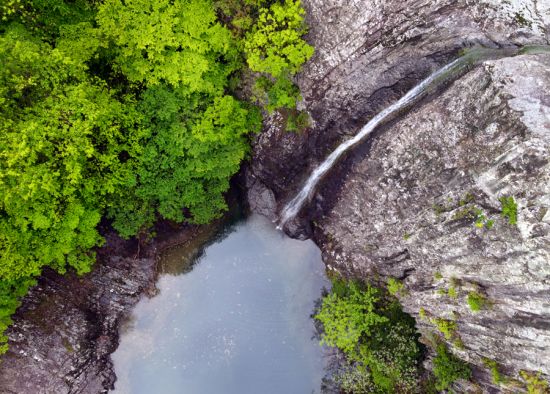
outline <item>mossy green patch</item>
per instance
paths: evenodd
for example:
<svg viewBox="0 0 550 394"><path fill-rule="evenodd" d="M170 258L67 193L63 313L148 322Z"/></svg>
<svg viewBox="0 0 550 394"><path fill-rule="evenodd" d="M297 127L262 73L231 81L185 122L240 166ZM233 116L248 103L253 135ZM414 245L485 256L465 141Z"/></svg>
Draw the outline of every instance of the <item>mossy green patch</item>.
<svg viewBox="0 0 550 394"><path fill-rule="evenodd" d="M478 292L474 291L470 291L467 297L467 302L470 308L473 312L478 312L482 309L487 305L487 301L486 297Z"/></svg>
<svg viewBox="0 0 550 394"><path fill-rule="evenodd" d="M501 204L501 213L502 217L507 218L510 225L517 225L517 204L513 197L509 196L510 197L501 197L499 200Z"/></svg>
<svg viewBox="0 0 550 394"><path fill-rule="evenodd" d="M437 354L433 361L434 366L433 371L436 378L436 388L439 390L445 390L449 388L452 383L458 379L469 379L471 376L471 369L465 362L459 359L448 351L444 344L438 344L437 349L436 348Z"/></svg>

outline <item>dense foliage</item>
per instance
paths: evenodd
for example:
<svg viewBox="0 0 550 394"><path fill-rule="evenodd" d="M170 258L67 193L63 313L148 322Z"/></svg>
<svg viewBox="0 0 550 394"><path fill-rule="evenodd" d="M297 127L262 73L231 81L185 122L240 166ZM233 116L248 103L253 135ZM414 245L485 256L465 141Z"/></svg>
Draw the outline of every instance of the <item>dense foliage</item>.
<svg viewBox="0 0 550 394"><path fill-rule="evenodd" d="M295 110L296 104L301 98L299 91L292 81L292 76L299 70L300 66L312 56L313 48L300 38L308 31L304 21L304 13L299 0L284 0L284 2L275 2L270 5L259 9L257 21L245 35L244 40L244 48L248 65L251 70L262 74L256 79L255 88L255 97L259 105L271 112L277 109L282 109L287 121L285 126L287 131L301 131L309 126L309 118L306 113Z"/></svg>
<svg viewBox="0 0 550 394"><path fill-rule="evenodd" d="M277 78L288 72L292 74L296 73L302 64L310 58L313 53L313 48L299 38L306 33L306 28L303 22L303 11L299 0L285 0L284 3L275 2L271 6L260 9L258 22L247 36L245 43L245 50L249 67L254 71L267 73Z"/></svg>
<svg viewBox="0 0 550 394"><path fill-rule="evenodd" d="M322 343L339 348L345 354L349 364L339 376L338 381L343 391L353 393L414 393L418 391L419 363L421 352L413 319L404 313L396 300L383 295L380 290L364 284L355 282L346 282L336 279L331 292L325 296L320 310L316 317L323 325Z"/></svg>
<svg viewBox="0 0 550 394"><path fill-rule="evenodd" d="M281 73L295 73L313 50L300 38L304 34L303 13L299 1L273 1L251 0L242 2L198 0L10 0L0 5L0 249L0 333L5 330L20 298L46 265L62 273L70 268L81 274L89 271L95 259L93 248L104 242L96 227L102 218L107 218L122 236L129 237L146 231L158 218L203 223L218 217L226 207L224 193L248 150L248 135L258 130L261 122L260 110L248 102L234 98L239 76L248 65L276 84ZM275 47L286 63L278 62L277 75L274 70L253 66L264 63ZM296 88L285 79L285 88L296 96Z"/></svg>

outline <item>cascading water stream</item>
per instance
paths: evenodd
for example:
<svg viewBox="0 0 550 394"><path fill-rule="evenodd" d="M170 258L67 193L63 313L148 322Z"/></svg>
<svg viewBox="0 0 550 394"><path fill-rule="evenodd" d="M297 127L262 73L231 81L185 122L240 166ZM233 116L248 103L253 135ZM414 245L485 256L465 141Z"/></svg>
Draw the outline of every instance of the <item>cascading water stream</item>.
<svg viewBox="0 0 550 394"><path fill-rule="evenodd" d="M408 92L396 102L379 113L373 118L352 138L344 142L340 145L313 171L300 191L284 208L281 214L278 228L282 229L286 223L297 215L305 203L311 196L321 178L326 174L343 154L352 147L360 142L370 134L381 124L395 113L402 110L423 96L433 84L444 78L450 74L454 75L466 67L474 63L481 58L485 59L495 55L496 50L474 50L450 63L432 74Z"/></svg>

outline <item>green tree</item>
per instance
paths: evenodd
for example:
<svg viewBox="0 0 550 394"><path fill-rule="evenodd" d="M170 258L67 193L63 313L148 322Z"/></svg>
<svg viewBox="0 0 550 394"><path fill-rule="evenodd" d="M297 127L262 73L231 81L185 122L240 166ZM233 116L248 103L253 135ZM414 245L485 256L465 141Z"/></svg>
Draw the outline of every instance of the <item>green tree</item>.
<svg viewBox="0 0 550 394"><path fill-rule="evenodd" d="M154 221L158 214L165 218L180 222L184 220L204 223L218 216L226 206L222 195L229 187L229 179L237 170L247 151L247 134L259 128L259 119L237 100L225 94L229 77L241 64L237 44L230 32L217 21L212 3L206 0L170 1L133 0L129 1L109 0L99 9L98 22L103 36L115 45L115 61L123 74L131 81L146 87L141 94L140 112L144 114L143 128L147 131L142 154L134 160L136 182L114 199L109 211L115 226L125 236L131 236Z"/></svg>
<svg viewBox="0 0 550 394"><path fill-rule="evenodd" d="M247 133L258 130L260 123L257 112L248 109L231 96L218 96L204 110L197 100L186 100L186 96L166 88L155 87L147 90L139 107L146 119L144 126L148 134L142 153L135 163L136 183L125 190L113 204L109 211L115 227L122 235L129 236L153 223L157 212L165 218L180 222L186 220L198 223L205 223L218 216L226 207L223 193L228 189L230 177L238 171L241 162L248 150Z"/></svg>
<svg viewBox="0 0 550 394"><path fill-rule="evenodd" d="M96 226L106 215L122 236L129 237L146 230L160 217L179 222L205 223L218 216L226 207L224 195L248 150L248 134L259 129L261 121L258 109L233 97L229 83L245 65L241 39L257 25L258 15L284 12L280 7L290 7L289 12L303 14L298 3L290 2L258 12L266 3L262 0L246 0L243 6L232 0L221 0L214 4L208 0L9 0L0 6L0 177L0 333L8 326L21 297L44 267L51 267L61 273L73 268L77 273L88 273L95 259L93 249L104 242ZM223 8L232 14L232 21L243 17L239 28L229 29L219 22L217 12ZM297 57L288 52L285 58L294 62L289 72L297 71ZM291 28L303 33L304 26L293 22ZM5 348L5 337L0 337L0 354ZM280 84L291 86L293 96L299 93L284 79Z"/></svg>
<svg viewBox="0 0 550 394"><path fill-rule="evenodd" d="M10 323L9 318L34 277L39 274L44 266L49 266L63 273L69 266L81 273L89 271L95 259L90 249L101 244L102 239L96 229L109 194L131 181L132 173L120 160L124 152L139 149L138 136L140 129L135 127L139 115L131 105L125 105L114 99L105 85L89 83L86 65L70 57L60 48L53 49L50 45L36 38L19 24L11 24L0 37L0 113L0 216L0 331Z"/></svg>
<svg viewBox="0 0 550 394"><path fill-rule="evenodd" d="M117 0L106 0L99 10L97 20L101 32L107 42L112 42L116 47L116 64L120 70L130 81L152 86L164 83L176 88L185 87L188 93L220 94L226 86L228 76L240 66L237 48L229 30L218 23L212 3L207 0Z"/></svg>
<svg viewBox="0 0 550 394"><path fill-rule="evenodd" d="M0 39L0 58L5 66L0 72L0 111L3 121L0 125L0 182L1 210L3 214L0 218L1 256L0 277L11 280L39 274L43 265L51 265L60 270L64 270L66 259L81 271L85 271L88 264L80 260L89 261L86 252L100 241L94 228L99 218L99 214L90 198L83 196L86 173L82 160L93 153L93 147L79 129L70 127L75 120L80 127L86 120L77 119L83 112L72 113L81 109L75 101L85 95L86 85L65 86L68 81L83 79L83 69L64 57L62 53L33 40L20 26L16 26Z"/></svg>
<svg viewBox="0 0 550 394"><path fill-rule="evenodd" d="M301 66L305 62L312 56L314 49L301 38L307 31L307 27L304 21L304 11L299 0L286 0L282 2L275 2L269 7L260 8L258 20L252 30L246 37L244 48L248 64L251 70L268 74L276 78L280 77L286 73L295 74Z"/></svg>
<svg viewBox="0 0 550 394"><path fill-rule="evenodd" d="M353 282L345 282L336 279L333 283L332 292L325 296L319 313L315 316L323 325L322 343L337 347L345 353L348 365L336 378L345 392L365 392L394 393L416 393L418 386L418 363L421 354L413 318L404 313L397 301L383 297L378 289Z"/></svg>
<svg viewBox="0 0 550 394"><path fill-rule="evenodd" d="M54 43L60 32L60 28L65 25L92 21L96 11L95 6L98 0L5 0L0 6L0 23L6 24L11 21L16 21L22 24L38 38L42 39L50 43Z"/></svg>
<svg viewBox="0 0 550 394"><path fill-rule="evenodd" d="M322 307L316 317L323 325L324 332L322 342L327 345L337 347L352 357L358 357L358 349L359 339L364 335L370 336L372 329L378 325L389 320L375 312L375 304L379 299L377 295L379 291L369 286L362 291L356 283L352 282L349 285L349 291L347 295L343 297L335 293L331 293L324 297Z"/></svg>

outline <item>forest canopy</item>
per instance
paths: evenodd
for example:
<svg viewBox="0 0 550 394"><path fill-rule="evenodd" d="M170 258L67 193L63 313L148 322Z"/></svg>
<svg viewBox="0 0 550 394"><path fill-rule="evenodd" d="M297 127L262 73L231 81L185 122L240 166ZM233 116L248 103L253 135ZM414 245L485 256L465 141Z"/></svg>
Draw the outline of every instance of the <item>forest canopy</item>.
<svg viewBox="0 0 550 394"><path fill-rule="evenodd" d="M95 260L94 249L104 242L97 225L105 218L123 238L146 232L159 218L180 222L205 223L219 216L226 208L224 194L248 151L250 135L260 130L262 108L272 110L279 106L272 92L266 92L268 103L242 98L250 96L239 82L242 75L252 75L266 86L276 86L279 97L292 97L283 106L293 106L300 95L290 79L314 51L302 38L306 31L300 1L230 0L7 0L0 7L0 188L0 333L6 329L20 299L46 266L63 273L70 268L81 274L89 271ZM7 349L5 336L0 338L0 352Z"/></svg>

